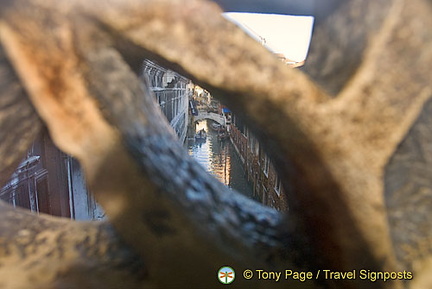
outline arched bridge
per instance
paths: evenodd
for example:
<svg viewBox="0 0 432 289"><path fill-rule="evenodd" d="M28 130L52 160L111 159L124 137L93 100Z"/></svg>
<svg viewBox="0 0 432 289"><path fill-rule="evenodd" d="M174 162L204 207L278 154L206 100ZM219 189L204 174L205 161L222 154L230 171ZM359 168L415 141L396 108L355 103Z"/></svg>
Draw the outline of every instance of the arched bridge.
<svg viewBox="0 0 432 289"><path fill-rule="evenodd" d="M205 119L210 119L222 125L226 125L225 120L225 119L222 115L215 113L208 112L199 110L199 111L198 115L194 117L195 122L196 121L199 121Z"/></svg>

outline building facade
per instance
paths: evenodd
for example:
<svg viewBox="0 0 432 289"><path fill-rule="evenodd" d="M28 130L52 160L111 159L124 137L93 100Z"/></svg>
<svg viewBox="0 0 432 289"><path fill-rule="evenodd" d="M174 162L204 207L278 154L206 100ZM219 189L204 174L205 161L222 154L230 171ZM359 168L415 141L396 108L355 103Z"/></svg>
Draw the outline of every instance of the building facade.
<svg viewBox="0 0 432 289"><path fill-rule="evenodd" d="M104 218L104 213L98 205L92 195L88 193L82 170L76 160L70 156L65 154L56 147L52 141L47 130L43 129L28 151L25 157L11 177L9 181L4 187L0 189L0 199L12 205L27 208L34 212L44 213L61 217L65 217L79 220L100 219Z"/></svg>
<svg viewBox="0 0 432 289"><path fill-rule="evenodd" d="M189 99L192 95L193 87L190 80L173 71L164 68L155 63L148 60L145 60L143 64L143 75L148 78L148 81L152 90L161 109L171 126L174 128L181 143L184 143L186 138L188 118Z"/></svg>
<svg viewBox="0 0 432 289"><path fill-rule="evenodd" d="M234 114L231 116L230 134L232 143L239 155L244 165L248 180L253 184L253 197L266 205L281 211L285 211L288 210L288 205L285 193L281 181L271 160L249 128Z"/></svg>
<svg viewBox="0 0 432 289"><path fill-rule="evenodd" d="M27 208L34 212L46 213L57 216L80 220L103 219L104 213L87 188L83 172L77 160L59 150L52 141L47 130L45 128L32 145L25 157L4 187L0 189L0 199L12 205ZM188 116L188 99L190 92L190 81L176 73L166 69L150 61L144 61L142 73L149 79L151 87L160 106L168 121L177 133L180 142L184 142L186 136Z"/></svg>

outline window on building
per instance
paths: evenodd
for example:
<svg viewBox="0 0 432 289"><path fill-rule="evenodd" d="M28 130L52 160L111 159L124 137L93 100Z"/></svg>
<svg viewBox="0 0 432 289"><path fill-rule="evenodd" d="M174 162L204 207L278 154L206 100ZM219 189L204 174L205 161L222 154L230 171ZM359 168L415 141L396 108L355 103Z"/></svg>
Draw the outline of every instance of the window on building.
<svg viewBox="0 0 432 289"><path fill-rule="evenodd" d="M240 132L244 135L245 133L245 126L243 122L239 117L235 116L233 121L234 121L235 126L237 127Z"/></svg>
<svg viewBox="0 0 432 289"><path fill-rule="evenodd" d="M257 139L252 135L250 135L249 138L251 152L255 155L258 156L259 152L259 143Z"/></svg>
<svg viewBox="0 0 432 289"><path fill-rule="evenodd" d="M264 155L264 163L263 170L264 174L268 177L269 170L270 166L270 161L269 157L265 154Z"/></svg>
<svg viewBox="0 0 432 289"><path fill-rule="evenodd" d="M275 188L274 186L275 191L279 197L281 193L282 183L278 175L276 173L275 182Z"/></svg>

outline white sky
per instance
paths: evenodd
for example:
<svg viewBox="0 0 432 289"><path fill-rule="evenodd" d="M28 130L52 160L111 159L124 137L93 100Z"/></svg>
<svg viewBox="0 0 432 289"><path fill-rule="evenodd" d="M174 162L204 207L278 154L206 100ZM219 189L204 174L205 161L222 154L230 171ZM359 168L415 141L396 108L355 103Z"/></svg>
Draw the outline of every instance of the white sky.
<svg viewBox="0 0 432 289"><path fill-rule="evenodd" d="M265 46L274 53L282 53L288 59L299 62L305 60L308 50L312 31L313 21L313 16L296 16L272 14L246 13L231 12L222 14L228 19L238 25L253 37L259 41L263 37L265 40Z"/></svg>

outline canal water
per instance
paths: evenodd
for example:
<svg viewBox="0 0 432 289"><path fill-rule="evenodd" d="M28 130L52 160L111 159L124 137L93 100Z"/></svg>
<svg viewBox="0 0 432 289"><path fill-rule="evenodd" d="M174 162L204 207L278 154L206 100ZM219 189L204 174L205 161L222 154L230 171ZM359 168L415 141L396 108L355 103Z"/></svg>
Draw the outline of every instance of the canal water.
<svg viewBox="0 0 432 289"><path fill-rule="evenodd" d="M207 137L206 141L202 141L188 140L188 149L189 155L193 156L203 168L216 177L220 181L229 187L251 198L253 194L252 185L248 182L240 159L229 139L224 141L220 141L217 136L217 132L213 131L210 127L212 120L202 120L196 126L196 131L203 129L207 132Z"/></svg>

